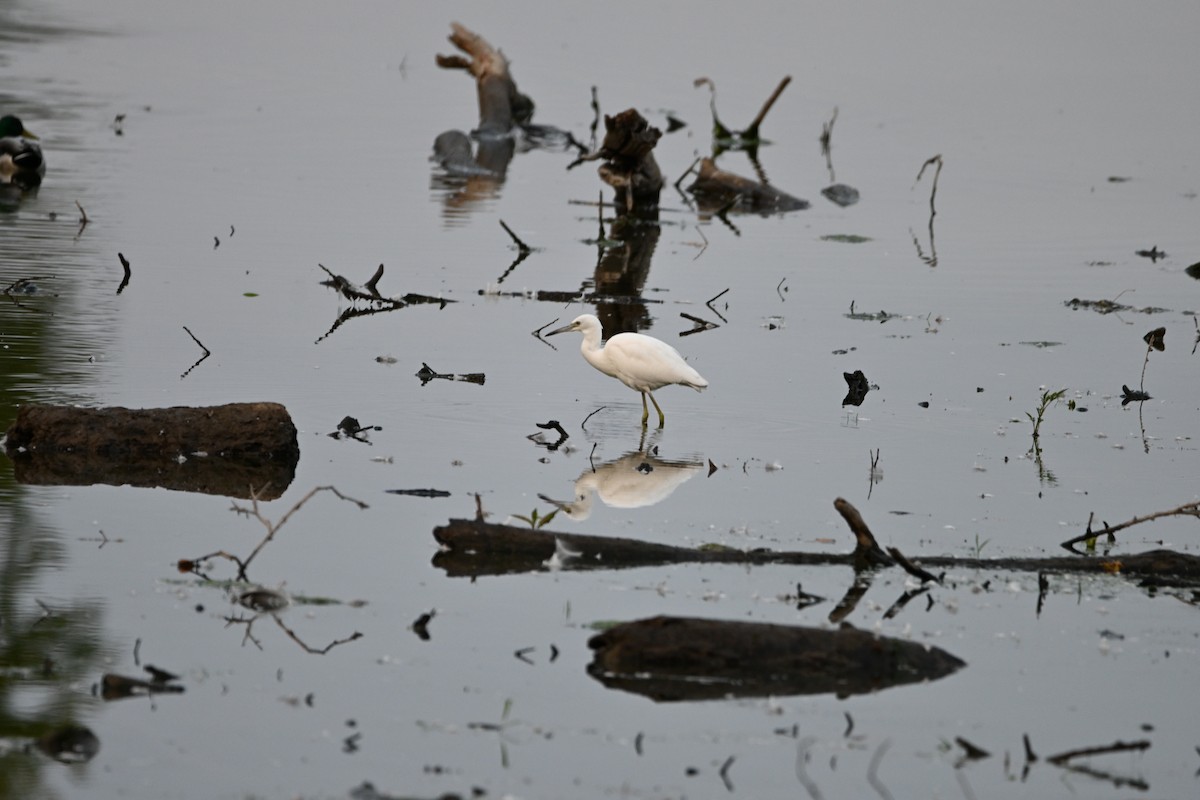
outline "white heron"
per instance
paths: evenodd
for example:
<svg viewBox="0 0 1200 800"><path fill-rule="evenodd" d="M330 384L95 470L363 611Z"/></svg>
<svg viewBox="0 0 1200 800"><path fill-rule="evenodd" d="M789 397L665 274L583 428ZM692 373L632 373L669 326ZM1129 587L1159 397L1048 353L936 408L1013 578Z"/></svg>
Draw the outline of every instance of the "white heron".
<svg viewBox="0 0 1200 800"><path fill-rule="evenodd" d="M655 338L637 333L619 333L602 343L602 325L598 318L590 313L576 317L570 324L549 332L546 336L575 331L583 333L581 352L585 360L598 370L619 380L627 386L641 393L643 406L642 425L646 425L648 419L647 394L658 412L660 428L664 426L665 415L651 392L667 385L678 384L701 391L708 386L708 381L686 362L675 348Z"/></svg>

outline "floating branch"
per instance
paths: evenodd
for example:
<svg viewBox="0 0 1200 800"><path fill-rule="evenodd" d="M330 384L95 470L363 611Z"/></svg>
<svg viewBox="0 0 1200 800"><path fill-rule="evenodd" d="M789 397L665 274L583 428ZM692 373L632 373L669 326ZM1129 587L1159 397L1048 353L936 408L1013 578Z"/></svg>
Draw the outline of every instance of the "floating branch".
<svg viewBox="0 0 1200 800"><path fill-rule="evenodd" d="M1190 516L1200 519L1200 501L1183 504L1175 508L1138 517L1136 516L1125 522L1112 526L1105 523L1103 529L1098 531L1092 530L1090 517L1085 533L1079 535L1061 543L1062 547L1072 552L1078 552L1073 545L1093 539L1102 534L1112 537L1118 531L1135 525L1165 517L1176 516Z"/></svg>
<svg viewBox="0 0 1200 800"><path fill-rule="evenodd" d="M706 302L706 306L710 308L722 321L727 323L728 321L712 304L731 290L731 289L727 288L720 292ZM725 309L728 310L728 303L725 304Z"/></svg>
<svg viewBox="0 0 1200 800"><path fill-rule="evenodd" d="M517 246L520 252L526 254L532 252L532 248L520 239L517 235L503 220L499 220L499 223L503 229L507 232Z"/></svg>
<svg viewBox="0 0 1200 800"><path fill-rule="evenodd" d="M914 185L920 181L927 167L931 165L936 165L932 180L932 187L930 196L931 224L933 218L936 214L935 200L936 196L938 181L943 164L942 156L938 154L926 160L921 167L915 180Z"/></svg>
<svg viewBox="0 0 1200 800"><path fill-rule="evenodd" d="M118 257L124 271L124 276L117 289L116 294L120 295L130 282L131 276L130 262L124 257L123 253L118 252Z"/></svg>
<svg viewBox="0 0 1200 800"><path fill-rule="evenodd" d="M364 443L371 444L364 434L369 432L382 430L381 426L368 424L363 426L355 417L346 416L338 423L337 430L327 435L331 438L337 439L344 438L350 438Z"/></svg>
<svg viewBox="0 0 1200 800"><path fill-rule="evenodd" d="M557 420L550 420L545 423L535 423L537 427L543 430L555 430L559 435L558 441L551 443L541 441L541 434L533 434L526 437L542 446L544 446L550 451L556 451L570 436Z"/></svg>
<svg viewBox="0 0 1200 800"><path fill-rule="evenodd" d="M531 332L531 335L548 346L555 350L557 350L556 346L546 340L541 334L545 329L558 322L559 318L556 317L555 319Z"/></svg>
<svg viewBox="0 0 1200 800"><path fill-rule="evenodd" d="M780 96L792 80L791 76L785 76L780 82L764 104L758 114L754 119L749 127L740 135L742 139L746 140L761 141L759 137L759 129L766 116Z"/></svg>
<svg viewBox="0 0 1200 800"><path fill-rule="evenodd" d="M695 323L692 329L680 332L678 336L682 337L691 335L720 327L720 325L684 312L680 312L681 317Z"/></svg>
<svg viewBox="0 0 1200 800"><path fill-rule="evenodd" d="M447 374L439 373L429 367L427 363L422 362L422 368L415 374L421 381L422 386L435 379L442 379L456 381L470 382L479 385L484 385L486 378L485 373Z"/></svg>
<svg viewBox="0 0 1200 800"><path fill-rule="evenodd" d="M503 220L499 220L500 224L513 240L518 249L518 253L517 257L497 280L498 284L503 282L534 250L519 238Z"/></svg>
<svg viewBox="0 0 1200 800"><path fill-rule="evenodd" d="M40 289L35 281L42 280L55 280L57 276L34 276L26 278L21 278L6 286L3 290L3 294L11 300L18 308L37 313L52 314L48 311L24 305L16 296L20 295L31 296L40 294Z"/></svg>
<svg viewBox="0 0 1200 800"><path fill-rule="evenodd" d="M161 694L180 694L186 691L184 687L175 683L180 677L146 664L144 669L151 676L149 680L110 673L103 674L100 684L100 695L106 702L138 696L147 696Z"/></svg>
<svg viewBox="0 0 1200 800"><path fill-rule="evenodd" d="M418 304L437 304L440 308L457 301L443 298L408 293L400 297L385 297L378 292L377 285L383 273L384 267L381 263L367 284L368 291L361 291L349 280L332 272L322 264L317 265L331 277L321 284L334 289L345 298L354 302L366 304L349 307L340 314L328 331L317 339L317 343L327 338L343 324L351 319L399 309Z"/></svg>
<svg viewBox="0 0 1200 800"><path fill-rule="evenodd" d="M313 488L280 517L277 522L273 522L262 515L259 509L258 494L252 490L250 496L252 504L250 509L235 503L229 509L242 516L252 517L258 520L266 530L266 534L246 559L242 560L223 552L219 554L234 561L238 564L237 581L248 581L247 570L254 559L288 521L297 512L316 494L326 491L330 492L340 499L354 504L363 510L370 508L367 504L343 494L332 485ZM194 563L203 560L197 558Z"/></svg>
<svg viewBox="0 0 1200 800"><path fill-rule="evenodd" d="M79 202L75 200L75 204L80 213L80 225L76 235L76 239L80 235L89 223L90 221L85 210Z"/></svg>
<svg viewBox="0 0 1200 800"><path fill-rule="evenodd" d="M834 504L856 537L854 552L839 553L693 548L687 548L622 538L540 531L473 520L454 519L434 529L433 536L444 548L434 558L434 564L452 576L479 576L543 570L559 545L581 555L570 560L567 569L617 569L683 563L842 565L862 569L892 565L893 559L880 548L869 528L853 505L839 497ZM1058 572L1088 574L1110 574L1117 567L1122 575L1148 577L1185 586L1200 579L1200 557L1161 549L1123 557L1119 563L1108 559L1072 556L1034 558L1022 557L983 559L976 557L930 556L921 558L925 567Z"/></svg>
<svg viewBox="0 0 1200 800"><path fill-rule="evenodd" d="M372 277L367 281L365 285L373 298L380 299L381 297L377 287L378 282L381 278L384 272L384 264L380 263Z"/></svg>
<svg viewBox="0 0 1200 800"><path fill-rule="evenodd" d="M211 351L202 343L198 339L186 326L182 326L185 331L192 339L205 353L179 377L183 379L202 362L211 355ZM120 288L117 292L120 293Z"/></svg>
<svg viewBox="0 0 1200 800"><path fill-rule="evenodd" d="M387 489L384 493L425 498L441 498L451 496L451 492L437 489Z"/></svg>
<svg viewBox="0 0 1200 800"><path fill-rule="evenodd" d="M1147 739L1130 742L1118 741L1110 745L1084 748L1077 749L1046 757L1046 761L1058 765L1062 765L1075 758L1121 752L1144 751L1150 748L1151 744Z"/></svg>

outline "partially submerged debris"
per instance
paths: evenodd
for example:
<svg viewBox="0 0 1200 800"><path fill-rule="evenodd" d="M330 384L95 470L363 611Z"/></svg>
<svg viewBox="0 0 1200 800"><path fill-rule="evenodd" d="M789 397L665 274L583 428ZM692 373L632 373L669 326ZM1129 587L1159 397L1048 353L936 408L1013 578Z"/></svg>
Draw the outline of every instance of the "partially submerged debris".
<svg viewBox="0 0 1200 800"><path fill-rule="evenodd" d="M624 538L573 534L491 523L482 520L452 519L432 532L441 549L433 558L433 564L452 577L471 577L549 570L551 558L566 551L570 556L553 568L574 570L617 569L687 563L830 565L849 566L859 570L892 565L895 560L881 549L864 520L852 504L839 497L834 504L855 536L856 546L852 552L773 551L765 548L742 550L730 547L710 548L688 548ZM1157 581L1161 584L1192 585L1200 581L1200 556L1159 549L1112 559L1087 556L982 558L949 556L924 556L919 560L924 568L971 569L1123 575Z"/></svg>
<svg viewBox="0 0 1200 800"><path fill-rule="evenodd" d="M296 429L285 407L275 402L225 404L220 406L141 409L29 405L21 407L4 443L19 482L46 485L87 485L96 484L150 486L247 498L251 486L262 487L267 499L279 496L291 482L299 456Z"/></svg>
<svg viewBox="0 0 1200 800"><path fill-rule="evenodd" d="M713 210L729 206L733 209L765 214L807 209L810 205L808 201L794 197L772 186L719 169L711 158L701 158L696 179L688 188L704 209Z"/></svg>
<svg viewBox="0 0 1200 800"><path fill-rule="evenodd" d="M599 149L592 153L581 156L569 165L568 170L584 162L604 159L598 170L601 179L615 190L615 206L627 212L637 209L657 208L664 178L652 153L662 133L631 107L615 116L604 115L605 136Z"/></svg>
<svg viewBox="0 0 1200 800"><path fill-rule="evenodd" d="M941 678L965 666L965 662L939 648L880 635L848 626L831 629L748 622L660 616L617 625L590 639L588 645L595 651L588 672L607 686L641 694L659 702L743 697L835 693L840 697L876 691L892 686Z"/></svg>
<svg viewBox="0 0 1200 800"><path fill-rule="evenodd" d="M844 372L843 376L848 386L847 393L842 402L843 406L850 405L857 406L861 406L871 387L869 382L862 370L857 370L852 373Z"/></svg>
<svg viewBox="0 0 1200 800"><path fill-rule="evenodd" d="M110 673L103 674L100 685L100 693L103 700L110 701L132 697L162 694L180 694L185 691L185 687L173 682L179 680L178 676L147 665L143 668L151 676L149 680Z"/></svg>
<svg viewBox="0 0 1200 800"><path fill-rule="evenodd" d="M434 379L441 379L455 381L470 382L479 385L484 385L486 380L486 373L447 374L439 373L434 370L426 363L422 361L422 367L415 374L421 381L422 387Z"/></svg>

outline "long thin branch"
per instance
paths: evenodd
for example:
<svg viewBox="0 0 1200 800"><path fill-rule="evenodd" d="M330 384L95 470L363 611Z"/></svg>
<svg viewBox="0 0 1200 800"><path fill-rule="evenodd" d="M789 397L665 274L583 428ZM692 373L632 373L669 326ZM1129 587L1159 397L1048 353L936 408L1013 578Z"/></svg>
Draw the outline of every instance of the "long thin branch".
<svg viewBox="0 0 1200 800"><path fill-rule="evenodd" d="M1139 517L1134 517L1127 521L1113 526L1105 524L1103 530L1095 531L1091 530L1091 520L1090 517L1086 532L1062 543L1063 548L1074 551L1073 545L1096 537L1101 534L1111 535L1122 529L1138 524L1169 516L1192 516L1200 518L1200 501L1187 503L1173 509L1153 513Z"/></svg>

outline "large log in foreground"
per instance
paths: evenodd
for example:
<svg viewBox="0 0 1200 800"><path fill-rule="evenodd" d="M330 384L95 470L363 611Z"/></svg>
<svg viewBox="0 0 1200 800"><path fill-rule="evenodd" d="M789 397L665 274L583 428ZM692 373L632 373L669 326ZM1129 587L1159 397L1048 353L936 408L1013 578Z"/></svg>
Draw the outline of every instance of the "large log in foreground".
<svg viewBox="0 0 1200 800"><path fill-rule="evenodd" d="M587 644L595 651L588 672L607 686L643 695L657 701L674 701L807 694L834 693L841 697L875 691L892 686L941 678L965 666L965 662L939 648L884 636L847 626L831 629L748 622L658 616L615 626L591 638Z"/></svg>
<svg viewBox="0 0 1200 800"><path fill-rule="evenodd" d="M15 476L20 483L51 485L85 485L96 484L150 486L246 498L253 488L260 499L272 499L282 493L292 481L299 455L296 429L286 409L281 404L261 402L204 407L176 407L159 409L97 408L31 405L22 407L6 435L5 450L14 463Z"/></svg>

